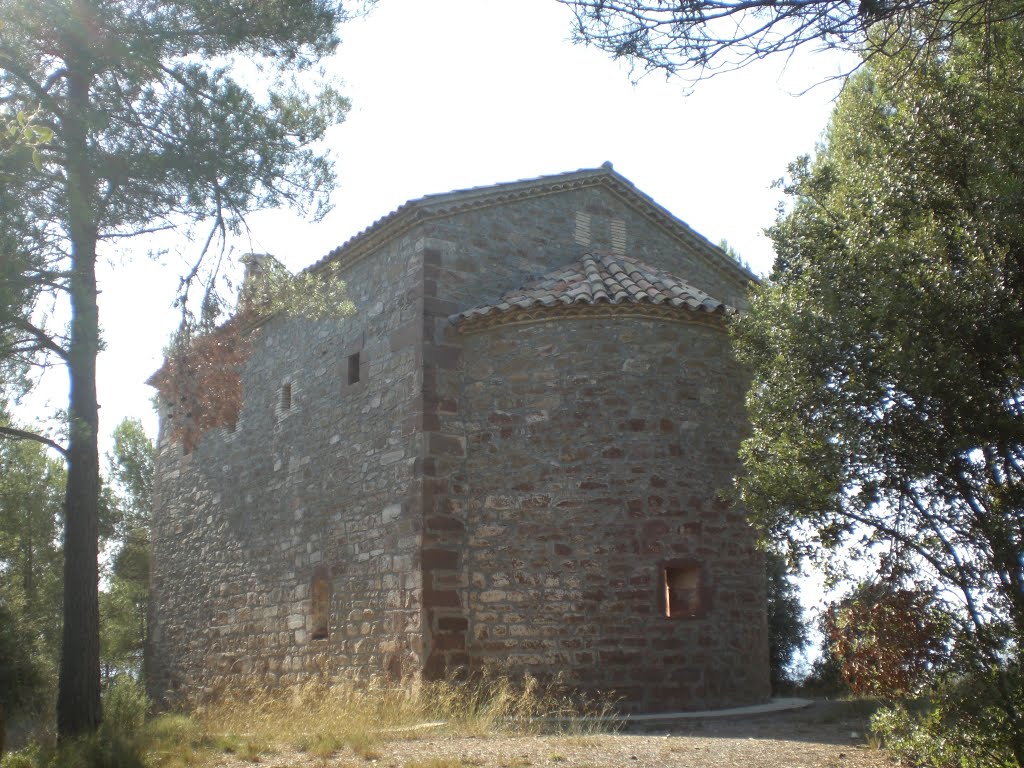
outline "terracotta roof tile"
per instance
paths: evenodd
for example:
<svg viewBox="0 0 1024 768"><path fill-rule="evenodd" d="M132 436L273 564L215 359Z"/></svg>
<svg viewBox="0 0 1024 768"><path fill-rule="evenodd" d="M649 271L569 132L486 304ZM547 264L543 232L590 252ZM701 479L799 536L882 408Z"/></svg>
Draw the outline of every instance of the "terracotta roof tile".
<svg viewBox="0 0 1024 768"><path fill-rule="evenodd" d="M476 307L451 316L450 320L456 324L526 310L563 305L666 305L694 312L721 315L730 314L735 310L684 281L666 272L622 256L610 255L587 255L581 260L547 274L521 288L504 294L497 302Z"/></svg>

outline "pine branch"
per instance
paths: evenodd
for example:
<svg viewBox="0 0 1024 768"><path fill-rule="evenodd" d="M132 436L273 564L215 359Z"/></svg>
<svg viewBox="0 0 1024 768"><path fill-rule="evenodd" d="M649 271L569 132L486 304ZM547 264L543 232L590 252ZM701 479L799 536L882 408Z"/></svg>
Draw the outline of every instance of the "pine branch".
<svg viewBox="0 0 1024 768"><path fill-rule="evenodd" d="M26 320L18 319L14 319L11 324L15 328L23 331L31 335L37 342L40 349L46 350L55 354L65 362L69 361L68 352L53 340L47 333Z"/></svg>
<svg viewBox="0 0 1024 768"><path fill-rule="evenodd" d="M42 435L32 432L11 427L0 426L0 436L4 436L12 439L27 440L38 442L59 452L64 458L68 458L68 452L66 448L53 440Z"/></svg>

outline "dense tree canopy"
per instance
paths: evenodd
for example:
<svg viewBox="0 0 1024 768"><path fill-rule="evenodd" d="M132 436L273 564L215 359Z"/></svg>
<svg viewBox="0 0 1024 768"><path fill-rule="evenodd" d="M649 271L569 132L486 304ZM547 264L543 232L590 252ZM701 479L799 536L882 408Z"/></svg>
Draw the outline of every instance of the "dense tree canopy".
<svg viewBox="0 0 1024 768"><path fill-rule="evenodd" d="M245 214L257 208L287 204L317 216L325 213L334 178L331 163L317 147L328 127L342 119L347 104L313 67L338 44L335 29L344 12L336 0L257 1L147 0L0 0L0 101L6 114L34 113L32 123L53 134L51 142L39 147L15 148L0 159L0 172L11 175L0 189L0 233L4 275L0 321L5 356L15 354L35 364L48 360L66 365L70 380L66 443L37 437L65 455L69 469L64 505L65 609L57 723L63 736L94 729L99 721L99 641L97 579L99 472L95 367L100 341L96 264L98 256L133 234L161 229L203 225L196 256L223 256L226 238L243 226ZM70 323L46 324L49 303L67 306ZM38 170L20 155L37 150ZM23 438L24 433L7 426L0 433ZM197 266L185 284L201 273Z"/></svg>
<svg viewBox="0 0 1024 768"><path fill-rule="evenodd" d="M33 442L0 441L0 756L3 752L5 717L20 710L39 708L45 701L55 676L60 637L61 573L60 527L61 501L65 477L63 463L49 456L43 446ZM9 424L6 415L0 407L0 424Z"/></svg>
<svg viewBox="0 0 1024 768"><path fill-rule="evenodd" d="M844 89L819 152L791 166L792 206L771 231L778 257L770 280L755 292L750 316L739 326L739 350L755 374L749 404L754 430L742 449L750 472L741 482L742 497L768 535L787 539L799 553L874 554L883 574L896 578L908 572L937 584L960 617L957 651L960 662L979 670L1004 670L992 679L1016 762L1024 765L1024 716L1014 674L1024 633L1024 223L1024 23L1018 20L958 32L940 54L897 46L890 57L875 57Z"/></svg>
<svg viewBox="0 0 1024 768"><path fill-rule="evenodd" d="M37 653L41 667L53 673L58 655L60 633L61 575L61 506L65 475L63 462L49 456L41 445L29 442L0 441L0 598L31 639L30 646Z"/></svg>
<svg viewBox="0 0 1024 768"><path fill-rule="evenodd" d="M795 655L808 643L808 628L799 599L797 584L792 580L785 557L770 549L765 556L767 575L767 615L769 634L769 663L772 691L778 693L786 687L794 685L796 680L791 669Z"/></svg>
<svg viewBox="0 0 1024 768"><path fill-rule="evenodd" d="M108 458L113 514L114 550L106 587L100 595L101 633L101 658L105 677L109 679L118 673L127 672L137 679L143 671L143 658L148 626L149 568L149 539L155 448L137 419L126 419L115 428L113 450Z"/></svg>

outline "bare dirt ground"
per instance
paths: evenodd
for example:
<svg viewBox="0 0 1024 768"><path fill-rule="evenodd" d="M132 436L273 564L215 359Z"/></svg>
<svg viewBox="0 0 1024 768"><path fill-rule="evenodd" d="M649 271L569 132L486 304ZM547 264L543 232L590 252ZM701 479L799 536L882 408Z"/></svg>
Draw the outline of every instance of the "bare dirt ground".
<svg viewBox="0 0 1024 768"><path fill-rule="evenodd" d="M344 750L329 757L317 757L286 749L260 757L260 765L269 768L339 768L353 766L372 766L379 768L619 768L623 766L664 766L674 768L875 768L892 765L886 753L868 744L867 710L855 702L818 702L810 708L789 712L724 719L712 719L630 729L616 734L573 736L464 737L423 734L417 738L382 741L360 755ZM225 768L239 768L246 763L227 755L216 764Z"/></svg>

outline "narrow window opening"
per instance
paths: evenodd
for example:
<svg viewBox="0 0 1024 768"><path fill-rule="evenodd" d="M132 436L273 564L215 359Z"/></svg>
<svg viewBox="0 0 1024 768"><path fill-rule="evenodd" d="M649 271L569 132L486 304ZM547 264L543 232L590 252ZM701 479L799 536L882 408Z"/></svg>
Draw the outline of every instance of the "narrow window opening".
<svg viewBox="0 0 1024 768"><path fill-rule="evenodd" d="M357 383L360 378L360 356L359 352L351 354L348 358L348 370L347 381L349 385Z"/></svg>
<svg viewBox="0 0 1024 768"><path fill-rule="evenodd" d="M665 616L673 618L697 617L704 613L706 607L703 602L700 565L690 564L689 565L671 566L664 568L663 577Z"/></svg>
<svg viewBox="0 0 1024 768"><path fill-rule="evenodd" d="M291 385L290 383L285 383L281 389L281 398L280 403L282 411L287 411L291 409L292 396Z"/></svg>
<svg viewBox="0 0 1024 768"><path fill-rule="evenodd" d="M192 453L197 437L189 429L183 436L182 442L183 448L183 455L187 456ZM185 422L190 428L193 416L192 412L188 412L185 417Z"/></svg>
<svg viewBox="0 0 1024 768"><path fill-rule="evenodd" d="M311 639L316 640L329 639L330 589L329 580L323 576L314 578L311 587L311 614L312 624Z"/></svg>

